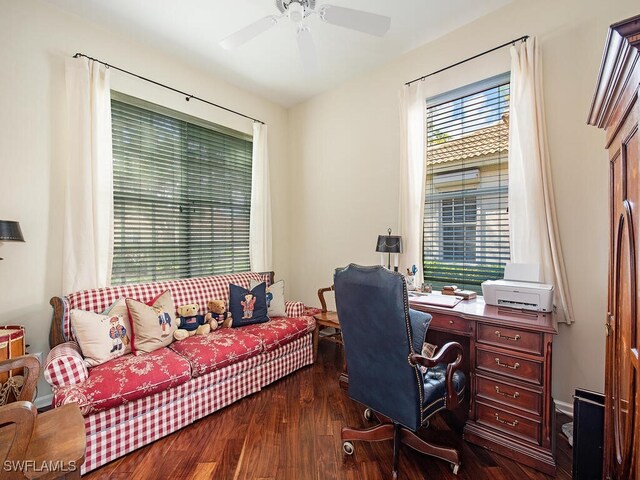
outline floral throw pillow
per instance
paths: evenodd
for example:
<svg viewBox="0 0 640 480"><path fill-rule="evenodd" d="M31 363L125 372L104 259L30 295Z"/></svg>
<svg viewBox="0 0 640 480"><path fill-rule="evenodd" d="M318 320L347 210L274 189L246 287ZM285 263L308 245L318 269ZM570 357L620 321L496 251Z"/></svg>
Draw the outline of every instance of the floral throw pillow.
<svg viewBox="0 0 640 480"><path fill-rule="evenodd" d="M251 290L232 284L229 285L230 298L229 301L229 311L231 312L233 319L232 327L237 327L270 321L267 313L266 284L263 281Z"/></svg>
<svg viewBox="0 0 640 480"><path fill-rule="evenodd" d="M133 332L132 343L132 352L137 355L144 353L148 353L168 345L173 341L173 333L177 328L175 316L175 305L170 291L168 289L147 304L133 299L127 298L126 303L129 313Z"/></svg>

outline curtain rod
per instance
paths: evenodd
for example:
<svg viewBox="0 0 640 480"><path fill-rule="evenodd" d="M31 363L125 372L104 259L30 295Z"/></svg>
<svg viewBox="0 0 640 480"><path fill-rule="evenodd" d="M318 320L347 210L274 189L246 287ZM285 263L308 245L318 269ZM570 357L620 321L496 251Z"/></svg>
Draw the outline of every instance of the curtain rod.
<svg viewBox="0 0 640 480"><path fill-rule="evenodd" d="M421 81L429 77L437 74L467 62L494 51L510 45L514 45L516 42L521 41L525 42L529 38L528 34L523 36L515 39L473 56L435 71L428 74L405 83L406 87L418 81Z"/></svg>
<svg viewBox="0 0 640 480"><path fill-rule="evenodd" d="M265 124L265 122L228 108L193 95L142 76L99 60L82 53L77 53L72 57L75 58L84 57L88 59L99 63L103 65L107 68L112 68L119 71L156 85L167 89L185 96L185 100L188 101L194 99L215 107L226 111L262 124Z"/></svg>

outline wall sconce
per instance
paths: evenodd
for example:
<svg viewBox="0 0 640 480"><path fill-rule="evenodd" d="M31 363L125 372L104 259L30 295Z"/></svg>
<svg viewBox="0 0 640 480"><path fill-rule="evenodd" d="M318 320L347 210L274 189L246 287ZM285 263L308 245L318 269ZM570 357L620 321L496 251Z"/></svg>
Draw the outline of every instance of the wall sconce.
<svg viewBox="0 0 640 480"><path fill-rule="evenodd" d="M14 221L0 220L0 243L4 241L24 242L25 241L23 237L19 223ZM0 260L4 260L1 257Z"/></svg>
<svg viewBox="0 0 640 480"><path fill-rule="evenodd" d="M390 271L390 257L392 253L395 254L394 269L396 271L398 271L398 254L402 253L402 241L401 236L392 236L391 233L392 231L390 227L388 230L388 235L379 235L377 240L376 251L383 254L388 252L388 263L387 267Z"/></svg>

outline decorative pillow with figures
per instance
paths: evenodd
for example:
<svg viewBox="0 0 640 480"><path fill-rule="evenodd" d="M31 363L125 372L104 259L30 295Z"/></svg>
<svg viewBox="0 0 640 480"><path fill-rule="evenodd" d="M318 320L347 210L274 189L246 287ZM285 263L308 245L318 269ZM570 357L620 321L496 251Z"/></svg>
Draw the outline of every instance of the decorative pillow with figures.
<svg viewBox="0 0 640 480"><path fill-rule="evenodd" d="M178 307L177 312L178 316L176 320L178 328L174 333L174 338L178 341L193 335L205 335L211 332L209 324L205 321L205 317L198 313L200 308L198 304L189 304Z"/></svg>
<svg viewBox="0 0 640 480"><path fill-rule="evenodd" d="M267 313L270 318L275 317L286 317L286 306L284 292L284 280L277 281L268 287L266 287L266 294L268 311ZM254 289L261 281L251 279L249 288Z"/></svg>
<svg viewBox="0 0 640 480"><path fill-rule="evenodd" d="M70 311L70 320L74 335L82 351L85 363L90 368L104 363L110 360L131 352L130 340L131 336L131 329L129 317L124 298L119 299L101 314L92 312L74 309Z"/></svg>
<svg viewBox="0 0 640 480"><path fill-rule="evenodd" d="M251 290L232 284L229 285L230 300L229 301L229 309L233 318L231 326L236 327L258 323L263 323L269 321L267 313L266 284L263 281Z"/></svg>
<svg viewBox="0 0 640 480"><path fill-rule="evenodd" d="M154 351L170 344L174 340L173 333L177 328L175 316L175 308L173 299L170 290L167 290L146 304L135 299L127 298L126 303L129 313L133 332L132 343L132 352L137 355Z"/></svg>
<svg viewBox="0 0 640 480"><path fill-rule="evenodd" d="M210 325L211 332L219 328L230 328L232 325L232 315L227 309L227 303L225 300L218 299L214 300L209 300L207 306L208 312L205 317L205 321Z"/></svg>

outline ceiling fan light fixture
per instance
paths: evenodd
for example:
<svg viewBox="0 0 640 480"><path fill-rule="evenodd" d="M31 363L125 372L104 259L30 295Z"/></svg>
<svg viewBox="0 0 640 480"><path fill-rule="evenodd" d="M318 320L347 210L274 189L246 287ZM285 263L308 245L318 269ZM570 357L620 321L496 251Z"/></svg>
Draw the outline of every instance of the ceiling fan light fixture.
<svg viewBox="0 0 640 480"><path fill-rule="evenodd" d="M219 42L220 46L226 49L236 48L246 43L276 25L280 19L287 17L297 25L297 41L305 69L310 73L317 68L317 57L315 44L310 28L303 24L304 19L318 13L321 19L326 23L377 36L384 36L389 30L391 23L390 17L339 6L324 4L316 11L316 0L275 0L276 8L281 14L277 16L270 15L256 21L230 35Z"/></svg>
<svg viewBox="0 0 640 480"><path fill-rule="evenodd" d="M304 18L305 10L304 6L300 3L296 1L292 1L288 6L288 15L291 21L295 23L300 23Z"/></svg>

